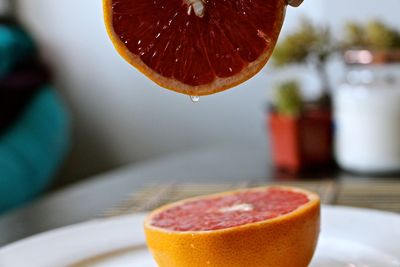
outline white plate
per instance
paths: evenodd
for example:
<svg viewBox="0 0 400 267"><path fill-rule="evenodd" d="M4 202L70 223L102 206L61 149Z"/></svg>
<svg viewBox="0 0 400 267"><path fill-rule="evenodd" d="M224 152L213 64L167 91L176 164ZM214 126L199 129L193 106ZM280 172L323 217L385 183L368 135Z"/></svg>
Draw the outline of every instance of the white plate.
<svg viewBox="0 0 400 267"><path fill-rule="evenodd" d="M12 244L0 249L0 267L6 267L112 267L157 267L146 248L142 224L145 215L141 214L117 218L93 221L49 232ZM400 216L395 214L380 212L376 211L337 207L324 207L322 214L322 232L317 251L311 267L400 267Z"/></svg>

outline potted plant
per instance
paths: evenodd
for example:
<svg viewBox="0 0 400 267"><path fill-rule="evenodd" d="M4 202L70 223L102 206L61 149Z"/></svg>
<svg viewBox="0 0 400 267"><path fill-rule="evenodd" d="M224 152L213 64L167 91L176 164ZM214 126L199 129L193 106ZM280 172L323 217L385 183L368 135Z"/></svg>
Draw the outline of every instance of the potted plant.
<svg viewBox="0 0 400 267"><path fill-rule="evenodd" d="M320 80L321 88L321 93L318 99L305 101L301 95L299 83L295 81L290 81L280 84L276 91L276 101L270 110L268 116L268 123L271 133L271 141L273 158L276 167L293 173L306 169L312 169L332 164L332 121L330 85L327 69L328 59L335 50L329 29L324 27L317 27L305 18L297 31L287 36L277 47L273 56L273 61L276 67L283 67L294 64L300 64L310 66Z"/></svg>
<svg viewBox="0 0 400 267"><path fill-rule="evenodd" d="M302 170L315 168L330 165L332 158L332 126L330 113L322 112L315 108L311 108L307 106L300 93L300 85L295 81L289 81L278 85L276 92L276 103L269 114L268 121L272 143L273 160L277 168L292 173L296 173Z"/></svg>

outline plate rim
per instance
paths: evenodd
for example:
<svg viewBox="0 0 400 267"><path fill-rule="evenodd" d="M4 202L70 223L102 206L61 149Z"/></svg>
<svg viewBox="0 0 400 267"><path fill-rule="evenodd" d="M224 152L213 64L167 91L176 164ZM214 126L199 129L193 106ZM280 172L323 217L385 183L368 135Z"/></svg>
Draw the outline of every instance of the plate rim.
<svg viewBox="0 0 400 267"><path fill-rule="evenodd" d="M65 231L72 231L79 230L82 228L91 227L99 224L114 223L118 221L122 221L131 219L136 218L136 219L141 218L145 219L145 218L149 212L139 212L137 213L129 214L106 218L99 218L90 220L53 229L36 234L16 241L5 245L0 248L0 256L5 251L9 249L20 245L27 242L40 238L42 238L56 234L59 234ZM322 205L322 212L330 211L334 210L337 211L341 210L342 211L355 213L366 214L366 213L370 214L372 213L390 217L395 220L400 220L400 214L393 212L388 211L371 209L367 208L360 208L354 207L344 206Z"/></svg>
<svg viewBox="0 0 400 267"><path fill-rule="evenodd" d="M80 223L54 229L28 237L6 245L0 248L0 266L4 256L5 257L9 257L21 250L26 250L36 242L40 242L39 240L46 240L56 239L69 233L73 236L80 232L98 227L111 227L120 224L124 225L129 222L136 221L136 223L143 222L148 213L137 213L119 216L115 217L95 219ZM390 212L371 209L360 208L341 206L322 205L322 213L330 212L349 213L356 215L364 216L373 214L383 216L391 222L399 222L400 226L400 214ZM138 228L134 235L141 234L141 235L134 239L130 239L131 245L143 245L143 229L140 227L140 234Z"/></svg>

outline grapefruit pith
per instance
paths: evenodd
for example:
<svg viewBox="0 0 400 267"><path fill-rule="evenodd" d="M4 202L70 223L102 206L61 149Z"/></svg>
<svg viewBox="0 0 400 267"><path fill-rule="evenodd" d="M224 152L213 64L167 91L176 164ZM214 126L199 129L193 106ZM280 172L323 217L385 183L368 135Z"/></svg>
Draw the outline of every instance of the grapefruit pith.
<svg viewBox="0 0 400 267"><path fill-rule="evenodd" d="M145 231L148 246L160 267L248 267L306 267L310 263L316 247L320 228L320 201L316 194L295 188L285 187L269 187L263 188L249 189L190 199L165 206L151 213L145 221Z"/></svg>
<svg viewBox="0 0 400 267"><path fill-rule="evenodd" d="M256 74L267 62L275 46L283 23L286 5L286 0L237 0L233 1L221 0L103 0L106 26L110 37L118 52L130 63L159 85L178 92L194 96L208 95L228 89L243 82Z"/></svg>

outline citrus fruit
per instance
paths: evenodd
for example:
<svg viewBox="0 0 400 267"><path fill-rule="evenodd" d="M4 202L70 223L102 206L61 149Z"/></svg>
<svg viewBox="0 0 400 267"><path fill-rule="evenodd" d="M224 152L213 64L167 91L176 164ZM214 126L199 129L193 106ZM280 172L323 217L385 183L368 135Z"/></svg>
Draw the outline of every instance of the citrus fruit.
<svg viewBox="0 0 400 267"><path fill-rule="evenodd" d="M159 85L172 90L189 95L196 96L212 94L232 87L241 83L255 75L267 62L274 48L283 23L286 6L286 0L237 0L233 1L221 0L103 0L106 26L110 37L118 52L130 63Z"/></svg>
<svg viewBox="0 0 400 267"><path fill-rule="evenodd" d="M286 187L269 187L263 188L249 189L190 199L165 206L151 213L145 221L145 231L148 246L160 267L242 267L246 266L255 267L307 267L311 260L318 240L320 225L320 202L317 194L298 189Z"/></svg>

